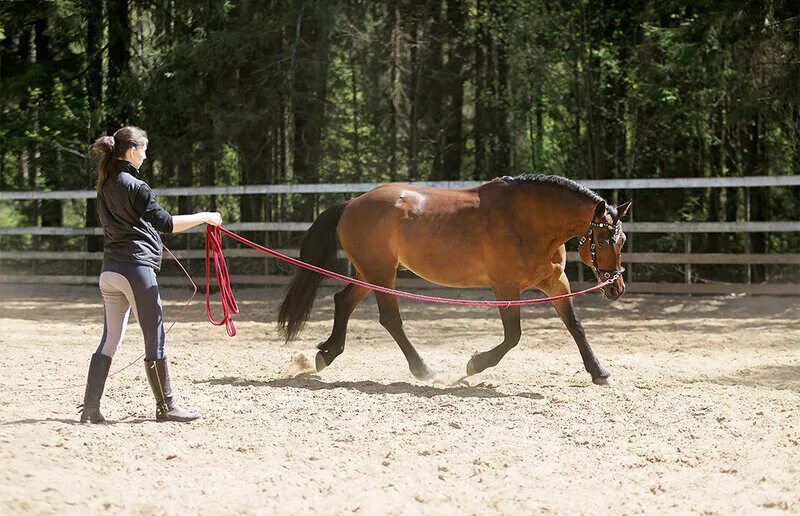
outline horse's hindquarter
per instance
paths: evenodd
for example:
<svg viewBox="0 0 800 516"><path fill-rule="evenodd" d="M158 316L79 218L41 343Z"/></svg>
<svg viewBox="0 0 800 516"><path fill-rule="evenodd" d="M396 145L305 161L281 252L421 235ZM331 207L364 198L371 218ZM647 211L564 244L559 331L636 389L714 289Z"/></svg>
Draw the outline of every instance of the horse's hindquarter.
<svg viewBox="0 0 800 516"><path fill-rule="evenodd" d="M490 284L482 253L486 243L488 219L481 209L481 200L476 189L459 190L422 187L407 185L385 185L355 199L346 209L339 224L339 236L345 251L358 269L368 275L373 269L384 268L387 261L391 259L393 268L400 264L429 281L442 285L458 287L484 286Z"/></svg>

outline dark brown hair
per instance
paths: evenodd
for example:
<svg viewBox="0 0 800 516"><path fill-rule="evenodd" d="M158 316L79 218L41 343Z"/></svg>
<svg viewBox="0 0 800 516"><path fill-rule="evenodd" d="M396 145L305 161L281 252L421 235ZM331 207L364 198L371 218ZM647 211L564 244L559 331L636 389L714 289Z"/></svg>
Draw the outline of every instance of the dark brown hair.
<svg viewBox="0 0 800 516"><path fill-rule="evenodd" d="M143 146L148 143L147 133L143 130L137 127L131 126L125 126L114 133L114 136L103 136L98 138L90 147L91 156L99 159L97 165L97 170L98 176L96 185L96 189L99 193L112 171L116 161L124 157L128 149Z"/></svg>

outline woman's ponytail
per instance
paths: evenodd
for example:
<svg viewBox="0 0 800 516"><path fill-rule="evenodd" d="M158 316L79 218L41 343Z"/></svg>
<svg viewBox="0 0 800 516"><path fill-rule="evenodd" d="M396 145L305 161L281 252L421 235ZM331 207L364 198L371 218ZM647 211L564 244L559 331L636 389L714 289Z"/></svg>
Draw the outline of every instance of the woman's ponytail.
<svg viewBox="0 0 800 516"><path fill-rule="evenodd" d="M115 146L115 141L113 136L102 136L93 143L90 148L90 153L93 158L99 158L97 166L97 171L98 175L96 185L96 191L99 192L105 183L110 173L110 166L114 160Z"/></svg>

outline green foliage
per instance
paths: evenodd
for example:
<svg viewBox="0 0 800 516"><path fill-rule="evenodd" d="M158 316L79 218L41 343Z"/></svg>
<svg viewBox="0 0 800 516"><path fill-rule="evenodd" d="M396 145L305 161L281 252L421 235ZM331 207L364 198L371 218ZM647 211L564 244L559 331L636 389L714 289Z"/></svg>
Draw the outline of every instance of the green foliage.
<svg viewBox="0 0 800 516"><path fill-rule="evenodd" d="M16 227L24 225L25 219L24 215L21 212L16 204L9 201L0 202L0 227Z"/></svg>
<svg viewBox="0 0 800 516"><path fill-rule="evenodd" d="M149 179L156 187L304 182L380 182L396 180L480 179L523 172L545 172L576 178L730 176L800 174L800 42L800 10L796 1L760 0L733 3L719 0L647 2L638 1L570 2L489 0L259 2L232 0L130 0L127 13L107 12L108 2L96 0L0 2L0 189L86 189L91 185L92 167L87 154L90 141L117 128L119 115L151 134ZM687 190L636 193L637 220L743 220L747 212L743 192ZM304 196L218 198L164 200L175 211L215 204L229 220L306 220L329 199ZM797 220L800 204L796 190L773 189L749 198L751 216L765 220ZM111 54L107 26L125 21L131 30L126 54ZM798 252L797 235L768 235L755 251ZM20 205L18 212L3 210L8 224L45 222L46 215ZM680 237L640 238L652 249L682 250ZM77 224L83 204L62 208L63 223ZM741 245L710 237L696 244L695 250ZM111 80L112 63L121 69L120 81Z"/></svg>

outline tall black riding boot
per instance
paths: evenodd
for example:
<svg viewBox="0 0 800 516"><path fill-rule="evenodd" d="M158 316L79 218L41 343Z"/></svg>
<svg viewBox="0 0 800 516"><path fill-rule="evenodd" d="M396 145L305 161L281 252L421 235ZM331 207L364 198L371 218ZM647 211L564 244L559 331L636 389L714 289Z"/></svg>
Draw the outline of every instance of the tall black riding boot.
<svg viewBox="0 0 800 516"><path fill-rule="evenodd" d="M156 415L156 419L162 421L178 421L185 422L199 419L200 415L188 411L177 405L176 401L172 393L166 357L161 359L152 361L145 359L145 366L148 380L156 400L157 406Z"/></svg>
<svg viewBox="0 0 800 516"><path fill-rule="evenodd" d="M105 421L105 419L100 411L100 401L104 390L104 386L109 372L112 359L108 356L98 353L94 353L91 358L80 421L82 423L100 423Z"/></svg>

